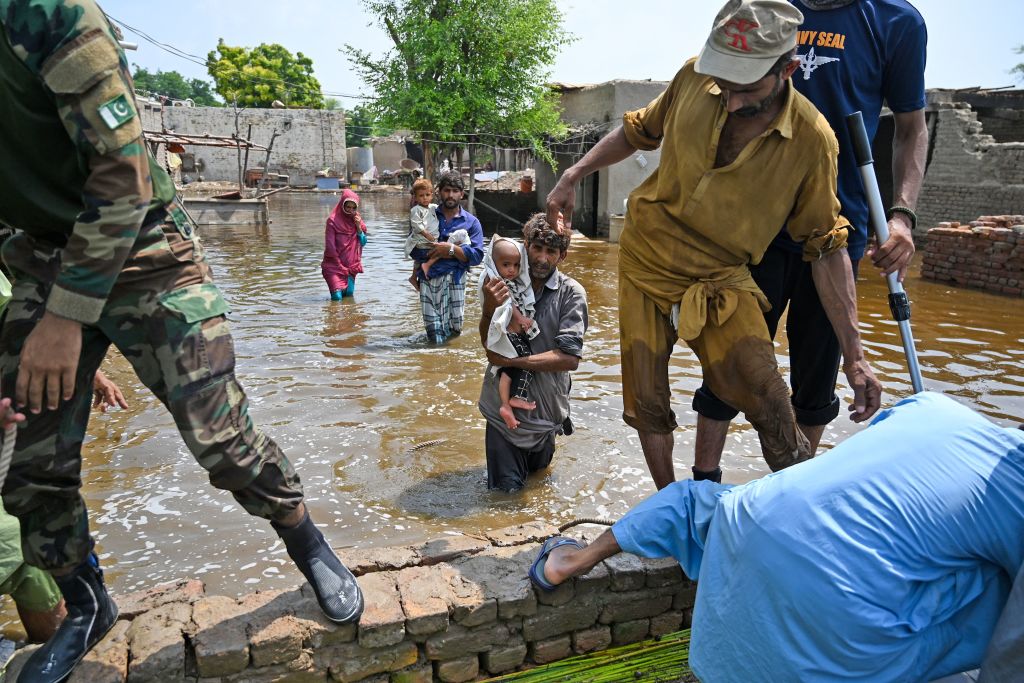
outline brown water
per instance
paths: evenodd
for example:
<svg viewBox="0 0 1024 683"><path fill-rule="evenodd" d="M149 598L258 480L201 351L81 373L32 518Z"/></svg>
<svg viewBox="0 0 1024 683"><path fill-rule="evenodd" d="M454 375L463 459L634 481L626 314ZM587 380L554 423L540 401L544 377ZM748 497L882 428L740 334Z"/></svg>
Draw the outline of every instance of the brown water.
<svg viewBox="0 0 1024 683"><path fill-rule="evenodd" d="M301 475L313 516L334 546L408 545L446 534L472 533L531 520L562 522L581 516L617 517L653 491L635 433L621 422L616 294L617 245L577 239L562 270L581 282L588 292L591 326L586 338L585 359L574 376L572 403L576 435L560 439L553 465L516 495L490 494L484 485L483 422L475 405L485 364L476 334L468 333L440 347L425 344L417 296L406 280L411 267L401 254L408 214L405 195L367 195L362 210L371 233L354 299L331 303L319 271L325 220L337 196L298 194L274 196L270 229L204 227L201 232L215 275L231 307L240 378L247 390L254 420L280 443ZM105 368L124 390L131 409L93 416L84 455L84 492L108 577L117 593L184 576L202 578L212 592L230 595L295 585L301 580L266 522L248 517L227 493L214 490L179 438L169 414L141 386L123 359L113 353ZM914 275L906 284L914 303L914 327L926 388L951 394L1006 426L1024 422L1024 305L1023 301L929 283ZM897 326L889 318L884 281L861 269L860 314L867 355L886 390L885 406L911 393ZM700 381L699 365L687 348L679 346L670 369L677 415L676 464L680 478L690 471L695 419L689 403ZM726 482L741 482L767 473L753 430L738 419L729 438L724 464ZM826 430L822 446L831 447L858 429L844 415ZM467 291L467 329L475 330L479 309L474 288ZM412 444L446 438L444 444L410 453ZM843 385L840 397L849 402L853 394Z"/></svg>

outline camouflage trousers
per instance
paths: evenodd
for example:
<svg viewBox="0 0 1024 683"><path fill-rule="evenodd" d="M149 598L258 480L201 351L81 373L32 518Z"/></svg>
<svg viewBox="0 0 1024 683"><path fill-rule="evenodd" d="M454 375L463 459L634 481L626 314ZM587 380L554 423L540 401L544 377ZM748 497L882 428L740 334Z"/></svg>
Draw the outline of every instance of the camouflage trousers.
<svg viewBox="0 0 1024 683"><path fill-rule="evenodd" d="M227 307L211 276L188 220L175 208L172 216L145 227L106 304L100 321L82 327L82 345L74 396L57 410L28 416L19 431L12 463L3 491L4 506L21 521L23 553L28 564L52 570L73 567L83 561L92 548L85 503L81 497L81 449L89 417L93 378L111 343L130 361L140 380L160 399L170 412L188 448L208 473L212 486L230 491L246 512L276 521L293 512L303 499L300 480L279 446L252 425L247 400L234 374L235 361L233 343L225 316ZM12 264L16 281L0 334L0 367L3 396L13 396L20 353L25 340L43 314L50 287L59 269L59 252L35 248L30 259L21 254Z"/></svg>

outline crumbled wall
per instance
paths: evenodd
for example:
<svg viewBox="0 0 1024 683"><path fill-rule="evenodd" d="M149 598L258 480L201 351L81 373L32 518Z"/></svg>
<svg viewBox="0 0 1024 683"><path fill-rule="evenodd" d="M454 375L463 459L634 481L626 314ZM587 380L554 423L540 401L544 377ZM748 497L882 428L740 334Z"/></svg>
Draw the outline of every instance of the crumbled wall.
<svg viewBox="0 0 1024 683"><path fill-rule="evenodd" d="M967 104L938 104L933 135L931 159L925 176L918 204L919 224L924 228L937 225L941 221L956 221L966 223L976 216L984 214L1014 214L1024 212L1024 142L997 143L991 135L986 134L975 112Z"/></svg>
<svg viewBox="0 0 1024 683"><path fill-rule="evenodd" d="M984 216L964 226L956 222L940 223L939 227L929 230L922 263L922 275L928 279L1019 297L1024 291L1024 215L1005 215L1001 216Z"/></svg>
<svg viewBox="0 0 1024 683"><path fill-rule="evenodd" d="M200 581L184 581L116 598L122 618L69 679L73 683L136 683L187 681L231 683L311 682L423 683L434 681L457 683L562 659L569 656L667 634L689 626L696 586L685 578L675 560L645 560L623 553L597 566L593 571L548 593L534 590L526 576L542 539L558 533L553 527L533 523L473 537L450 537L418 546L345 553L342 559L358 574L366 605L359 625L337 626L324 619L307 585L295 590L253 593L238 599L206 594ZM26 655L27 647L13 660L8 676L15 676Z"/></svg>

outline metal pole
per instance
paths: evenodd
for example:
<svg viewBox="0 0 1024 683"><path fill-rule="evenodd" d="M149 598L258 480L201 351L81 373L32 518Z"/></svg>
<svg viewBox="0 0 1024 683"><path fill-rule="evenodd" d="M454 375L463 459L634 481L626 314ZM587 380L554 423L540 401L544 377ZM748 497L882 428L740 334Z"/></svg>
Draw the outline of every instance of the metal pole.
<svg viewBox="0 0 1024 683"><path fill-rule="evenodd" d="M862 113L858 111L846 117L847 128L850 136L856 161L860 171L869 206L870 223L879 245L884 244L889 237L886 217L875 173L871 147L864 124ZM896 272L886 276L889 292L889 304L892 315L898 324L906 358L912 386L915 393L923 391L923 383L910 324L911 310L910 303Z"/></svg>

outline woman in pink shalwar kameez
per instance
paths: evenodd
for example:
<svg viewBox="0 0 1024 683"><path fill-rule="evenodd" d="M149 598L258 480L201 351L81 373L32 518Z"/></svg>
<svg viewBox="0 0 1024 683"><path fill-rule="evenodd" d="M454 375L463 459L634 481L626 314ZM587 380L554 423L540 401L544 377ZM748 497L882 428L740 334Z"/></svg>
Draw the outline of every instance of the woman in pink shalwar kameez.
<svg viewBox="0 0 1024 683"><path fill-rule="evenodd" d="M366 226L358 212L359 198L355 192L346 189L327 221L325 232L325 251L321 265L323 277L327 282L332 300L341 300L343 296L350 296L354 295L356 275L363 272L361 257L362 249L366 241Z"/></svg>

